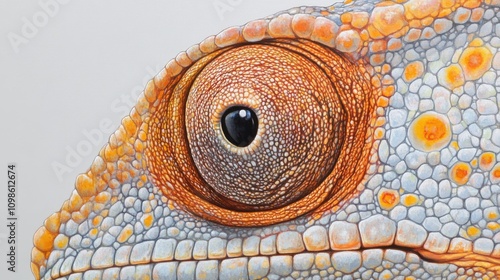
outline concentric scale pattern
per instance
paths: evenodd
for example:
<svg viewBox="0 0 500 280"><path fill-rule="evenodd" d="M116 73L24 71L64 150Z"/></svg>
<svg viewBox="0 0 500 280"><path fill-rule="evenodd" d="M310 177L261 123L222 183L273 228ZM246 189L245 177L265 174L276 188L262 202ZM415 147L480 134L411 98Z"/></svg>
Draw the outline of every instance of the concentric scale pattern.
<svg viewBox="0 0 500 280"><path fill-rule="evenodd" d="M237 27L228 28L181 53L148 83L138 102L86 172L77 177L74 191L58 212L50 216L35 234L31 268L37 279L297 279L498 279L500 275L500 0L411 0L407 1L356 1L325 7L299 7ZM272 45L293 50L304 63L313 63L326 79L294 78L298 85L312 84L310 91L281 82L280 66L253 65L250 72L276 71L268 81L288 90L278 92L271 90L262 95L257 95L236 78L235 87L224 88L224 83L213 92L209 69L241 48ZM297 163L278 176L275 169L264 171L279 178L294 178L296 169L316 170L326 164L332 168L320 175L307 173L299 185L305 192L279 199L271 195L287 187L285 183L268 188L269 195L260 196L240 181L243 191L215 185L202 161L212 154L203 152L212 148L248 165L239 165L252 171L260 169L251 163L254 155L279 156L284 165L295 157L303 157L309 161L305 167ZM324 119L301 114L278 115L260 102L264 97L277 102L296 100L310 104L305 98L293 99L298 93L332 100L325 104L316 97L318 111L336 120L327 130L339 132L331 141L312 141L310 149L335 154L330 161L307 154L302 145L283 153L289 145L280 145L280 134L269 134L273 127L298 115L297 123L319 125ZM255 138L248 146L238 147L226 141L219 126L224 110L232 106L243 106L254 110L260 122ZM237 97L214 106L196 105L221 89ZM318 87L333 91L331 99L315 93ZM193 119L205 113L209 116L201 128ZM348 96L359 98L361 106L349 106ZM343 171L342 180L330 180L336 173ZM303 66L302 61L298 67L286 72L291 75ZM358 119L362 129L351 129ZM214 134L191 133L195 129ZM334 115L341 107L348 112ZM201 141L213 141L208 148ZM340 156L350 152L359 156ZM296 139L307 136L297 132ZM319 135L326 130L311 131ZM301 110L300 105L289 110Z"/></svg>

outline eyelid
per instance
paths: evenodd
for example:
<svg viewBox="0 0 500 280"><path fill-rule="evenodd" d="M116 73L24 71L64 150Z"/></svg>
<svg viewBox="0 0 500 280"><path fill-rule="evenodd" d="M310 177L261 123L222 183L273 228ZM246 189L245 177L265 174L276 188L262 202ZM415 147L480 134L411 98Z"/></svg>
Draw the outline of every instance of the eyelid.
<svg viewBox="0 0 500 280"><path fill-rule="evenodd" d="M160 100L153 114L148 136L150 144L147 150L148 168L156 185L160 187L163 193L188 211L203 218L226 225L243 226L252 226L267 225L288 220L313 211L322 211L332 207L355 193L357 186L364 177L371 150L366 141L366 136L373 133L370 123L374 115L375 107L374 101L380 94L379 89L374 87L367 78L371 77L363 65L358 62L354 63L341 54L309 41L280 39L266 41L261 43L284 49L300 55L322 67L321 71L330 77L333 88L338 92L342 105L348 112L347 120L343 121L347 128L345 137L352 140L348 143L344 143L339 151L339 159L327 177L318 182L318 186L297 200L273 209L255 208L234 202L226 203L227 199L213 190L200 175L193 160L186 135L185 120L185 104L192 82L209 63L234 48L227 48L199 60L182 75L175 87L171 87L165 91L165 98ZM346 73L351 73L346 79Z"/></svg>

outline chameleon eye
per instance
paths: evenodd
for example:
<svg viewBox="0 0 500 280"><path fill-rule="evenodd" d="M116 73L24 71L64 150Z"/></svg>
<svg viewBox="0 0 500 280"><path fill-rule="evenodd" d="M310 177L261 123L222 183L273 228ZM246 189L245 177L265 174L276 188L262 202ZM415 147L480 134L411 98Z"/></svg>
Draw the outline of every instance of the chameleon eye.
<svg viewBox="0 0 500 280"><path fill-rule="evenodd" d="M257 116L253 110L245 107L237 106L233 106L235 107L228 108L222 116L221 121L221 125L223 133L226 139L234 145L240 147L246 147L254 140L257 133L258 125L258 120Z"/></svg>
<svg viewBox="0 0 500 280"><path fill-rule="evenodd" d="M186 70L172 88L167 88L153 114L148 136L151 141L146 154L153 179L167 197L194 214L222 224L240 226L266 225L288 220L313 211L322 211L337 204L353 194L366 172L371 142L365 140L372 134L370 122L375 110L376 91L369 80L367 71L361 63L356 63L326 47L307 41L295 41L282 39L225 48L201 58Z"/></svg>

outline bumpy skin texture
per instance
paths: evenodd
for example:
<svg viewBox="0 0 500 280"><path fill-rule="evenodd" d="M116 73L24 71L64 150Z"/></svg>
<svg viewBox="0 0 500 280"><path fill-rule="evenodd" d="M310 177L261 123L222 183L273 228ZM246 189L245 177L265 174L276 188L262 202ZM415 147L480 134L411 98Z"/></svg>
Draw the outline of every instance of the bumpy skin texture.
<svg viewBox="0 0 500 280"><path fill-rule="evenodd" d="M191 279L326 278L387 279L401 276L409 279L456 278L476 278L491 279L500 277L500 126L500 97L498 93L500 85L500 1L452 0L377 1L357 1L326 7L300 7L223 31L182 52L148 83L137 104L95 159L90 169L77 178L75 190L59 211L50 216L35 234L31 266L36 279ZM178 86L201 64L233 47L249 43L270 42L283 39L329 48L341 56L346 74L343 80L357 80L338 92L341 99L347 97L352 88L368 89L366 110L351 110L364 116L357 118L367 126L345 139L355 147L363 147L355 167L346 169L356 186L343 189L348 183L336 184L338 194L319 196L322 204L303 211L310 203L283 203L276 209L268 206L264 211L276 211L275 221L264 215L252 215L214 201L205 203L203 189L183 193L190 177L179 161L193 162L187 157L191 151L180 138L196 141L195 136L185 136L180 116L185 109ZM158 125L160 115L182 125ZM173 141L160 144L162 133L170 134ZM296 217L283 209L290 205L299 205L292 209L300 214ZM171 110L162 115L161 108L167 99ZM201 203L190 203L184 196L192 197ZM158 151L167 151L175 154L166 156ZM361 91L352 90L353 96Z"/></svg>

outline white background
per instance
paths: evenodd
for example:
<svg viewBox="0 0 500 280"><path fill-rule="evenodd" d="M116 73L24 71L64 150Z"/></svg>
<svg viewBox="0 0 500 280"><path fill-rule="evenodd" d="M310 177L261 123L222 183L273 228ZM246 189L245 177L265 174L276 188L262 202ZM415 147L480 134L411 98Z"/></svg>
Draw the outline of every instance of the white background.
<svg viewBox="0 0 500 280"><path fill-rule="evenodd" d="M100 122L111 121L113 132L134 102L126 101L139 91L158 69L179 52L228 27L266 16L301 4L325 6L333 1L321 0L294 1L234 0L168 1L164 0L136 1L125 0L101 1L92 0L88 1L65 0L64 4L50 0L35 1L1 0L0 5L0 232L0 279L32 279L30 268L30 257L33 234L48 216L58 210L73 189L77 174L85 172L100 149L108 139L109 131L91 144L84 132L99 131ZM7 271L7 163L17 163L17 270L15 274ZM76 151L80 147L81 159L66 160L71 150ZM56 162L67 167L66 172L58 176L53 167ZM47 10L41 3L57 3Z"/></svg>

